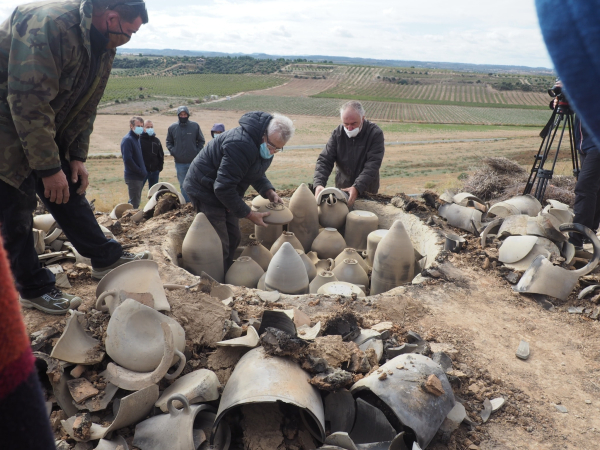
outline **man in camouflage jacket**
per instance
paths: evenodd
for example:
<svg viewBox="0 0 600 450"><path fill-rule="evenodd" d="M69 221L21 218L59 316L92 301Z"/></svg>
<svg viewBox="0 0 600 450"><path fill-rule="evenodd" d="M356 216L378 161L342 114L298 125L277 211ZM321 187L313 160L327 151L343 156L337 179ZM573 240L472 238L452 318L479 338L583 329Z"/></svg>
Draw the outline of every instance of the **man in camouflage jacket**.
<svg viewBox="0 0 600 450"><path fill-rule="evenodd" d="M85 197L88 179L85 163L98 104L103 95L110 73L117 46L125 44L148 18L144 2L132 0L58 0L20 5L0 27L0 214L1 230L23 306L38 309L51 314L61 314L80 303L81 299L63 293L55 287L55 279L50 271L41 267L34 246L32 227L32 214L37 205L36 192L78 253L92 260L92 276L99 279L119 264L150 256L146 252L135 255L124 253L120 244L104 236Z"/></svg>

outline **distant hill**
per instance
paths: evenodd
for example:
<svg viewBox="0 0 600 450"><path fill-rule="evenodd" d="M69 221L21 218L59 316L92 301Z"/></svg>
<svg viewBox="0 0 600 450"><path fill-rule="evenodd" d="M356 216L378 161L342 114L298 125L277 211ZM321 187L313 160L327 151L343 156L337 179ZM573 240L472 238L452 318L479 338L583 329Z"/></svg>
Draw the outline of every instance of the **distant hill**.
<svg viewBox="0 0 600 450"><path fill-rule="evenodd" d="M554 74L553 68L503 65L473 64L450 62L432 62L401 60L389 60L318 55L270 55L262 53L245 54L241 53L231 53L169 49L125 49L119 48L118 53L123 54L127 53L136 54L142 53L146 56L205 56L209 57L222 56L250 56L260 59L276 59L283 58L293 60L303 59L315 62L331 62L337 64L378 66L387 67L411 67L423 69L440 69L465 72L498 73L512 73L550 75Z"/></svg>

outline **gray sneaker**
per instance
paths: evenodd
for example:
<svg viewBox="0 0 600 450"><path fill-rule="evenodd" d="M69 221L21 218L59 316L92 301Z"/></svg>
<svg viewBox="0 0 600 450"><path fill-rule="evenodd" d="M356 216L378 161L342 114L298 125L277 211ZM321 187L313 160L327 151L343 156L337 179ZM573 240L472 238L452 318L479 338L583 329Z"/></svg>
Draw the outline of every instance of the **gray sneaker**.
<svg viewBox="0 0 600 450"><path fill-rule="evenodd" d="M70 309L76 309L82 304L82 299L77 296L64 293L59 288L55 288L51 291L41 296L30 299L20 298L19 300L22 306L26 308L35 308L48 314L57 315L65 314Z"/></svg>
<svg viewBox="0 0 600 450"><path fill-rule="evenodd" d="M143 251L145 252L135 253L123 252L123 254L116 262L109 266L102 268L92 268L91 277L97 280L100 280L112 270L118 267L123 264L139 260L153 260L151 253L148 251Z"/></svg>

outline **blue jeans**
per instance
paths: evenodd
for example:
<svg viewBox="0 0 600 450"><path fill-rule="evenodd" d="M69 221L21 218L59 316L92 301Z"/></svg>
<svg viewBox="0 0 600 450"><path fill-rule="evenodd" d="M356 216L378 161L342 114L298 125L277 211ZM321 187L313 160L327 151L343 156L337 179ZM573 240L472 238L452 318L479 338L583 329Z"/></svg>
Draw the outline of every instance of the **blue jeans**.
<svg viewBox="0 0 600 450"><path fill-rule="evenodd" d="M188 196L183 187L183 184L188 171L191 165L191 163L186 164L180 163L175 163L176 172L177 176L180 186L181 192L186 202L190 202L190 200Z"/></svg>
<svg viewBox="0 0 600 450"><path fill-rule="evenodd" d="M159 170L152 172L148 172L148 174L145 180L144 181L144 185L148 180L148 186L150 189L153 185L158 183L160 171Z"/></svg>

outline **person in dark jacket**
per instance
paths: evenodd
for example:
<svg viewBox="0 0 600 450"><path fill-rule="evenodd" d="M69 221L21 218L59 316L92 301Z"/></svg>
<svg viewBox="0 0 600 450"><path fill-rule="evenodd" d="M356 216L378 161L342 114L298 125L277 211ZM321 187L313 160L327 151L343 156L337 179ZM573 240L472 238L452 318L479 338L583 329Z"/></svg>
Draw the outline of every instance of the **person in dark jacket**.
<svg viewBox="0 0 600 450"><path fill-rule="evenodd" d="M193 161L184 182L184 187L197 211L205 214L222 241L225 271L232 263L234 253L241 240L241 233L239 227L239 218L246 218L260 226L266 226L262 218L270 214L253 212L242 198L250 185L262 196L272 202L283 203L265 174L271 163L274 154L282 150L294 133L293 122L287 117L277 114L272 115L264 112L251 112L242 116L239 122L240 126L227 131L215 137Z"/></svg>
<svg viewBox="0 0 600 450"><path fill-rule="evenodd" d="M129 198L129 202L136 210L139 206L143 187L148 174L145 166L140 143L140 137L143 132L144 126L144 120L140 117L132 117L130 120L130 130L123 138L121 144L121 150L124 166L124 174L125 182L128 186Z"/></svg>
<svg viewBox="0 0 600 450"><path fill-rule="evenodd" d="M221 133L225 132L225 127L223 123L215 123L211 129L211 135L213 139L215 136L216 135L223 134Z"/></svg>
<svg viewBox="0 0 600 450"><path fill-rule="evenodd" d="M147 119L144 123L144 131L140 137L140 144L147 174L145 182L147 179L149 188L150 188L159 181L159 173L163 170L164 162L164 153L161 142L156 136L152 120Z"/></svg>
<svg viewBox="0 0 600 450"><path fill-rule="evenodd" d="M187 202L191 201L190 200L183 186L186 175L192 162L202 149L205 143L205 139L198 123L189 120L190 114L189 109L185 106L178 107L178 122L173 123L168 129L166 144L170 154L174 157L177 177L180 184L181 192Z"/></svg>
<svg viewBox="0 0 600 450"><path fill-rule="evenodd" d="M357 197L367 192L378 193L380 182L379 171L384 155L384 136L382 130L375 124L365 119L365 110L359 101L350 101L343 105L340 111L342 124L334 130L326 146L319 156L316 165L314 175L315 197L325 188L335 163L336 171L335 186L349 194L348 205L352 206Z"/></svg>

